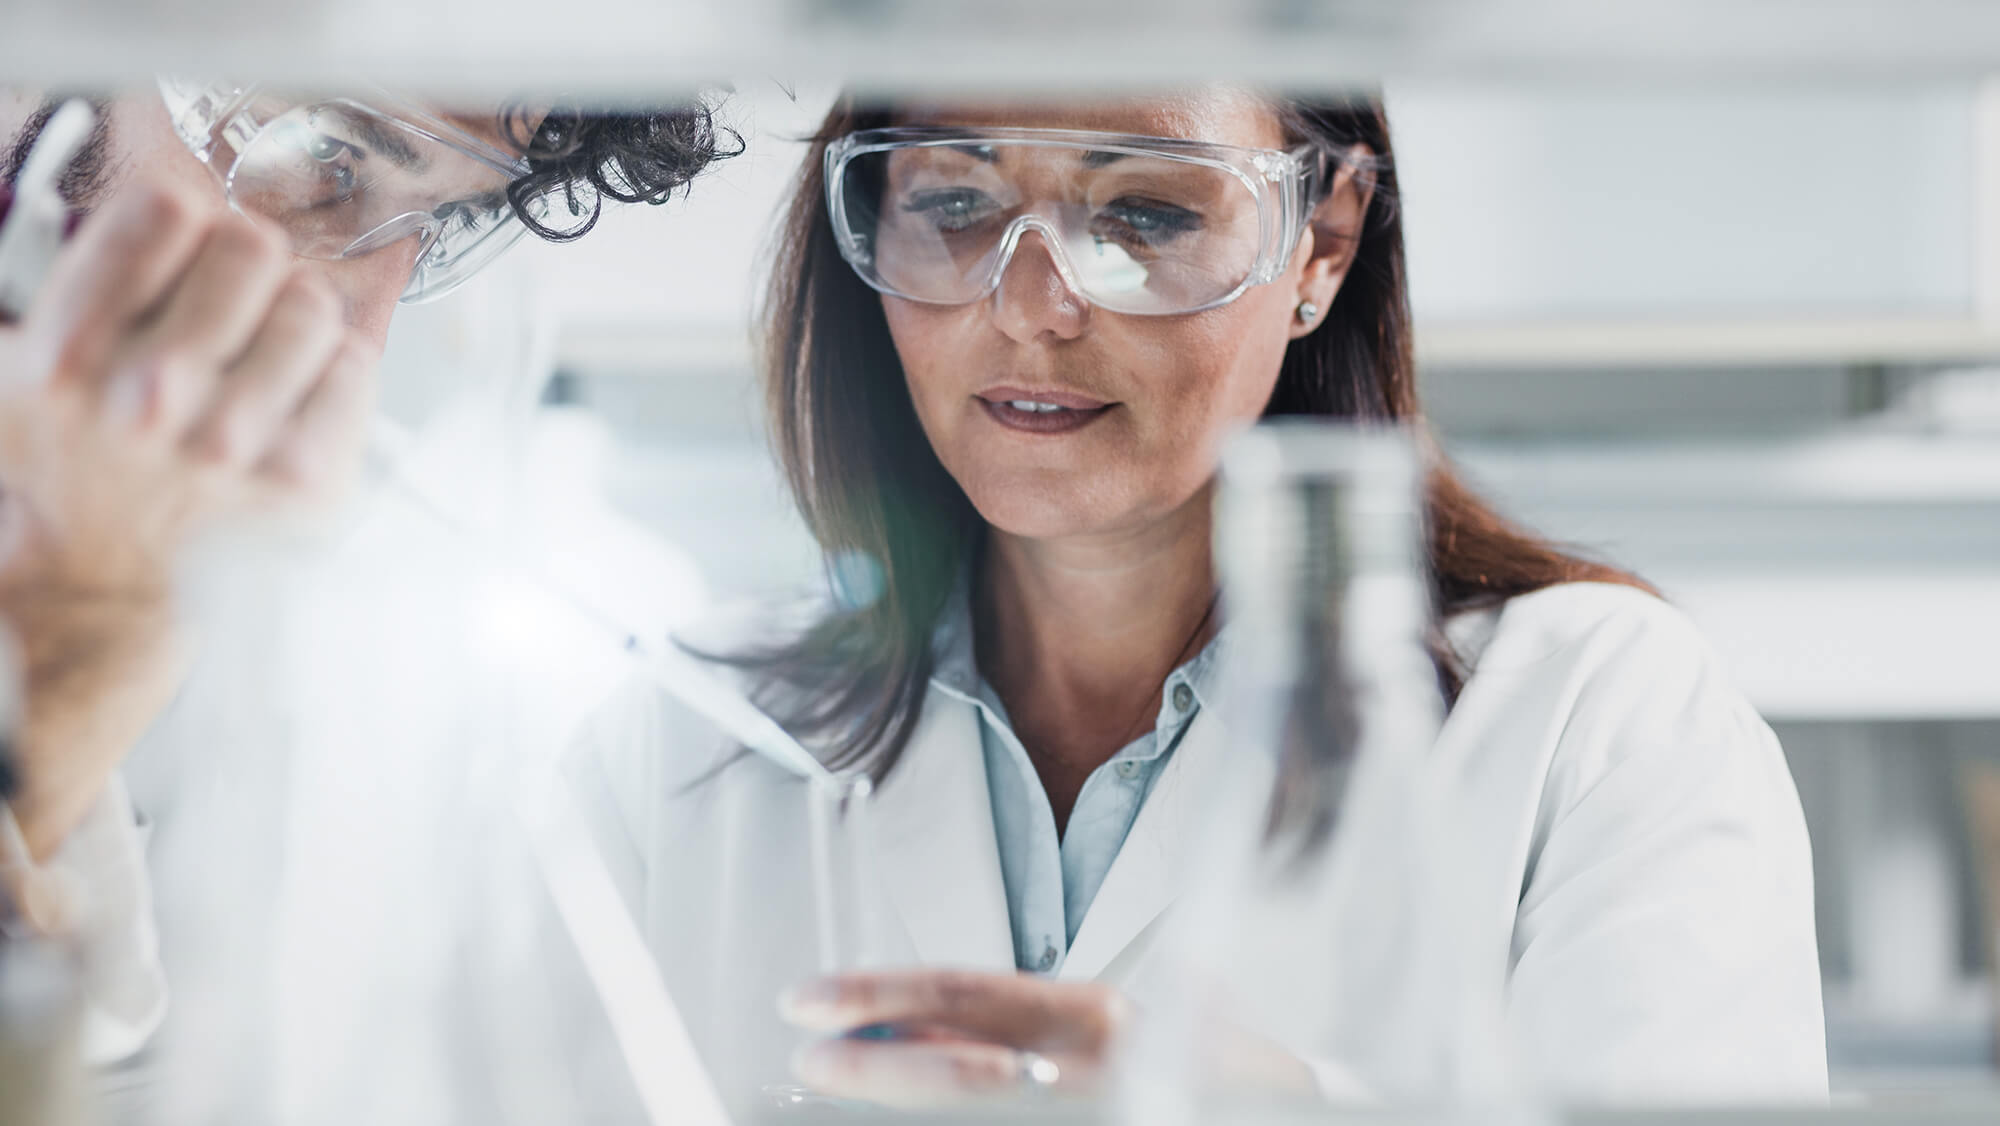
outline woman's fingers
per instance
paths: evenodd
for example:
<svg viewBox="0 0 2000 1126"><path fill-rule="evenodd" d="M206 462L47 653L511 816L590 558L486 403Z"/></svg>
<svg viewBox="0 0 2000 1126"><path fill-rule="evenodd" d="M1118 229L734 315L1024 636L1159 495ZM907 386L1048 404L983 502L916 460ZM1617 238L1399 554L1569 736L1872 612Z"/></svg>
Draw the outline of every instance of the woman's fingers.
<svg viewBox="0 0 2000 1126"><path fill-rule="evenodd" d="M260 461L327 369L343 339L339 300L332 289L309 273L292 272L238 361L224 372L201 420L191 429L188 440L195 450L216 463L245 468Z"/></svg>
<svg viewBox="0 0 2000 1126"><path fill-rule="evenodd" d="M922 1026L950 1029L966 1037L1030 1050L1102 1052L1126 1020L1127 1004L1115 990L1096 984L1049 981L1038 977L964 971L912 970L851 974L820 979L791 990L781 1000L781 1012L787 1021L804 1028L831 1032L877 1024Z"/></svg>
<svg viewBox="0 0 2000 1126"><path fill-rule="evenodd" d="M140 335L147 346L221 368L237 358L261 326L272 301L290 274L292 263L284 236L271 226L230 213L214 222L196 255L151 324Z"/></svg>
<svg viewBox="0 0 2000 1126"><path fill-rule="evenodd" d="M345 332L320 374L255 464L258 476L283 491L313 495L337 491L337 486L350 478L364 448L368 422L375 405L377 358L373 350L353 332Z"/></svg>
<svg viewBox="0 0 2000 1126"><path fill-rule="evenodd" d="M103 378L106 359L119 351L132 329L168 291L170 285L183 274L217 217L217 207L188 189L165 183L133 184L82 226L75 240L56 261L26 320L29 328L52 349L33 366L57 382L85 382Z"/></svg>
<svg viewBox="0 0 2000 1126"><path fill-rule="evenodd" d="M215 396L228 393L221 374L235 363L258 336L293 268L284 238L272 228L232 214L214 223L196 255L152 322L133 336L118 366L142 369L167 368L173 377L158 388L160 415L151 421L167 436L175 439L192 427Z"/></svg>
<svg viewBox="0 0 2000 1126"><path fill-rule="evenodd" d="M873 1041L836 1039L809 1044L794 1057L794 1070L800 1081L826 1094L906 1108L930 1108L1078 1090L1072 1069L1054 1061L1004 1045L938 1036L908 1040Z"/></svg>
<svg viewBox="0 0 2000 1126"><path fill-rule="evenodd" d="M132 184L86 224L60 257L27 322L0 341L0 372L26 399L21 413L42 415L26 426L43 433L54 471L64 470L65 451L98 442L114 446L105 456L92 455L89 495L44 497L44 507L61 508L64 499L114 501L122 464L133 494L183 491L203 505L229 503L249 485L251 497L319 492L357 461L374 395L374 350L351 337L337 296L319 275L295 262L285 239L274 227L227 211L172 183ZM17 470L14 488L77 491L67 476L44 484ZM63 411L73 434L56 436L47 415Z"/></svg>

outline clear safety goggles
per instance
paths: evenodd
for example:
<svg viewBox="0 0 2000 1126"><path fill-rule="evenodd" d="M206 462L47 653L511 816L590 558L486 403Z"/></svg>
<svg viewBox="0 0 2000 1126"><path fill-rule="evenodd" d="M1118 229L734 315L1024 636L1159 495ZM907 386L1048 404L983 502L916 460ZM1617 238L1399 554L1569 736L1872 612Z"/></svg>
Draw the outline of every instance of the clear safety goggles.
<svg viewBox="0 0 2000 1126"><path fill-rule="evenodd" d="M1121 313L1170 316L1219 306L1279 276L1327 182L1329 156L1311 144L1288 151L1252 149L1173 139L1078 131L902 127L854 132L833 143L824 154L828 202L839 250L867 284L881 292L918 302L951 305L975 302L992 293L1024 235L1037 233L1066 284L1099 308Z"/></svg>
<svg viewBox="0 0 2000 1126"><path fill-rule="evenodd" d="M220 179L229 202L237 211L271 220L286 233L299 256L327 260L355 258L415 238L420 250L401 301L412 304L444 296L518 241L527 231L506 195L510 183L530 170L526 161L412 104L386 95L313 100L258 86L208 85L162 77L159 86L178 135ZM530 214L547 209L545 197L529 202Z"/></svg>

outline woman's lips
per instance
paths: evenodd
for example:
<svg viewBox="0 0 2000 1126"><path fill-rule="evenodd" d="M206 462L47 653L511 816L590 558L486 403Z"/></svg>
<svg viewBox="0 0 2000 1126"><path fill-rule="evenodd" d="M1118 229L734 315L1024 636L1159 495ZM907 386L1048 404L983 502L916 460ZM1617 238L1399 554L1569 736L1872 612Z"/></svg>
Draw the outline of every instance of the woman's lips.
<svg viewBox="0 0 2000 1126"><path fill-rule="evenodd" d="M1052 405L1068 409L1086 411L1099 409L1112 404L1106 401L1077 393L1058 389L1033 389L1008 385L1002 385L980 392L977 397L992 403L1031 402Z"/></svg>
<svg viewBox="0 0 2000 1126"><path fill-rule="evenodd" d="M991 418L1002 425L1018 431L1041 434L1055 434L1073 432L1097 420L1116 405L1071 392L1050 390L1034 390L1012 387L1000 387L981 392L977 397Z"/></svg>

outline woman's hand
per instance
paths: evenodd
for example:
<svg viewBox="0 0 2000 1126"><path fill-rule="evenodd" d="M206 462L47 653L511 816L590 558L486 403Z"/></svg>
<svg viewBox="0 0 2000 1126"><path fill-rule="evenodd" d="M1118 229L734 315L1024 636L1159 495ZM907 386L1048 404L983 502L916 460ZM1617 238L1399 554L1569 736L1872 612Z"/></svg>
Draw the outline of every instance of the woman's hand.
<svg viewBox="0 0 2000 1126"><path fill-rule="evenodd" d="M1034 976L964 971L915 969L850 974L820 979L789 991L780 1001L781 1015L798 1027L831 1035L802 1049L793 1065L802 1082L828 1094L907 1108L924 1108L1052 1094L1087 1098L1101 1091L1114 1047L1130 1030L1137 1012L1123 993L1102 984L1060 982ZM1203 1023L1203 1041L1194 1057L1205 1071L1190 1081L1224 1092L1263 1098L1316 1098L1322 1095L1313 1069L1273 1040L1223 1020Z"/></svg>
<svg viewBox="0 0 2000 1126"><path fill-rule="evenodd" d="M192 536L225 520L283 511L336 490L358 457L373 392L374 351L345 326L342 301L330 284L293 258L282 234L186 187L163 183L129 185L86 223L60 257L23 322L0 328L0 623L18 650L27 712L14 736L22 787L13 804L33 854L47 857L85 815L112 770L177 688L180 662L174 615L175 568Z"/></svg>
<svg viewBox="0 0 2000 1126"><path fill-rule="evenodd" d="M1102 984L1058 982L1027 975L920 969L849 974L817 980L789 991L779 1002L784 1019L801 1028L832 1035L802 1050L793 1063L802 1082L829 1094L903 1107L933 1107L1051 1093L1086 1096L1100 1089L1111 1048L1130 1022L1131 1006L1121 993Z"/></svg>

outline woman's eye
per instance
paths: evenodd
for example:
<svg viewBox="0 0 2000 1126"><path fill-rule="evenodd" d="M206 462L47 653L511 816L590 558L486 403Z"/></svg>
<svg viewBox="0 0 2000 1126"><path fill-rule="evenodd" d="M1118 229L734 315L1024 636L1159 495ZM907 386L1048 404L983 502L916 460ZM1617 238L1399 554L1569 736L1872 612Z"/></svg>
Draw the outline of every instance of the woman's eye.
<svg viewBox="0 0 2000 1126"><path fill-rule="evenodd" d="M966 230L993 214L998 208L986 194L971 188L934 190L913 193L901 207L904 211L924 218L941 231L954 232Z"/></svg>
<svg viewBox="0 0 2000 1126"><path fill-rule="evenodd" d="M303 146L307 154L317 161L326 162L333 160L347 152L354 151L353 146L320 132L309 132Z"/></svg>
<svg viewBox="0 0 2000 1126"><path fill-rule="evenodd" d="M347 202L359 191L360 179L356 158L361 151L349 144L321 134L313 134L304 149L314 162L315 173L328 197L319 201L321 204Z"/></svg>
<svg viewBox="0 0 2000 1126"><path fill-rule="evenodd" d="M1101 239L1124 242L1134 240L1155 245L1166 242L1200 228L1201 220L1199 214L1175 205L1141 199L1119 199L1100 210L1093 224L1093 232Z"/></svg>

